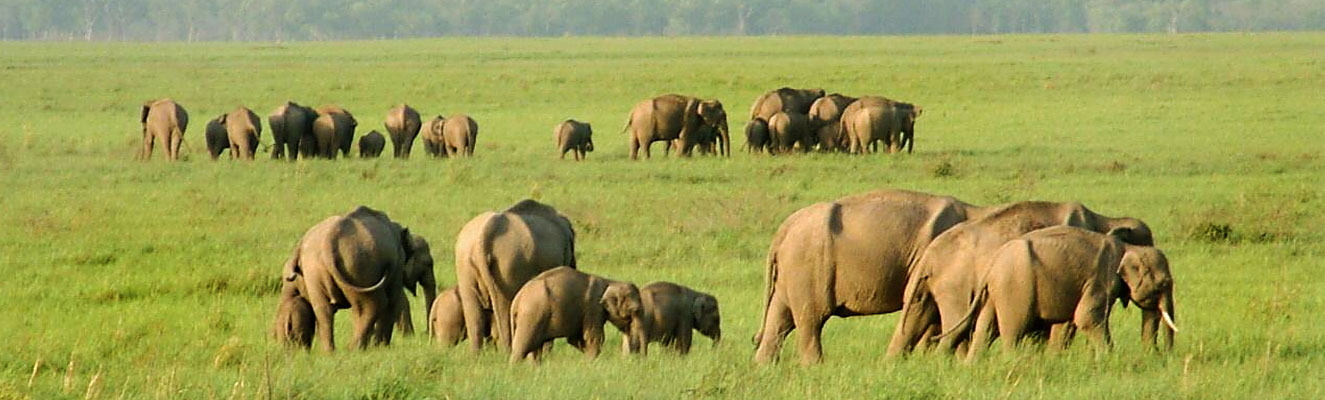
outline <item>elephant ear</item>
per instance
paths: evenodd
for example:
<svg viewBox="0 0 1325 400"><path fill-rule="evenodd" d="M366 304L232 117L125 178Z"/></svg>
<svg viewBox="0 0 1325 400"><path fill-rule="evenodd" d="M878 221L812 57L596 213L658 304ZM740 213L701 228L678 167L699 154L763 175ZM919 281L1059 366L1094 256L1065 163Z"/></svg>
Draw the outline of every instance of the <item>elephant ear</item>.
<svg viewBox="0 0 1325 400"><path fill-rule="evenodd" d="M709 296L696 296L693 302L691 311L694 322L698 324L702 318L712 312L712 310L716 309L716 299Z"/></svg>
<svg viewBox="0 0 1325 400"><path fill-rule="evenodd" d="M228 114L220 114L216 119L216 121L220 124L225 124L228 117Z"/></svg>
<svg viewBox="0 0 1325 400"><path fill-rule="evenodd" d="M141 109L141 113L140 122L145 124L149 115L152 103L151 101L147 101L149 102L144 102Z"/></svg>
<svg viewBox="0 0 1325 400"><path fill-rule="evenodd" d="M612 284L604 291L601 303L609 315L615 319L629 319L631 315L638 311L628 299L629 290L625 285L617 284Z"/></svg>
<svg viewBox="0 0 1325 400"><path fill-rule="evenodd" d="M409 228L401 226L399 238L401 242L405 257L407 261L412 259L417 249L415 247L411 232L410 232Z"/></svg>
<svg viewBox="0 0 1325 400"><path fill-rule="evenodd" d="M1133 234L1132 228L1128 227L1114 227L1107 232L1106 235L1117 238L1122 241L1126 242L1129 237Z"/></svg>
<svg viewBox="0 0 1325 400"><path fill-rule="evenodd" d="M300 255L300 251L301 243L296 246L294 253L288 258L283 267L283 272L282 277L287 282L292 282L303 272L298 262Z"/></svg>
<svg viewBox="0 0 1325 400"><path fill-rule="evenodd" d="M911 113L911 118L913 119L917 118L921 115L923 111L923 107L919 106L913 106L913 109Z"/></svg>
<svg viewBox="0 0 1325 400"><path fill-rule="evenodd" d="M1062 220L1061 225L1068 226L1077 227L1090 230L1095 230L1095 227L1088 225L1089 222L1086 217L1087 213L1085 206L1080 203L1073 202L1066 205L1069 210Z"/></svg>
<svg viewBox="0 0 1325 400"><path fill-rule="evenodd" d="M679 138L686 138L693 123L696 118L700 118L701 107L701 103L698 99L691 97L687 97L684 109L683 118L683 122L681 131L678 135Z"/></svg>

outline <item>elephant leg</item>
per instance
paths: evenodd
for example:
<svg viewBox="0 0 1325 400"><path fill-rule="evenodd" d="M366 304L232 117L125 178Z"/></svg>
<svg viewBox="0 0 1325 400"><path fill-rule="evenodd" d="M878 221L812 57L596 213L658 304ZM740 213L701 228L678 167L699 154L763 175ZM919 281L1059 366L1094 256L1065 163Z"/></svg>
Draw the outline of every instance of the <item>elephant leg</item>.
<svg viewBox="0 0 1325 400"><path fill-rule="evenodd" d="M375 325L382 312L380 305L371 300L352 303L351 310L353 314L353 334L349 346L355 349L362 350L367 348L373 339L373 334L377 327Z"/></svg>
<svg viewBox="0 0 1325 400"><path fill-rule="evenodd" d="M690 326L685 326L683 331L680 327L676 333L676 340L675 347L680 354L685 355L689 353L692 345L693 334L693 330Z"/></svg>
<svg viewBox="0 0 1325 400"><path fill-rule="evenodd" d="M969 362L977 360L980 353L987 349L994 337L995 328L998 321L996 311L994 307L987 305L980 310L977 318L968 351L965 359Z"/></svg>
<svg viewBox="0 0 1325 400"><path fill-rule="evenodd" d="M632 135L630 139L629 145L630 151L630 157L633 161L638 159L638 154L640 146L640 142L636 136Z"/></svg>
<svg viewBox="0 0 1325 400"><path fill-rule="evenodd" d="M378 342L384 345L390 345L393 335L393 331L396 324L403 319L412 334L412 324L409 318L409 303L403 289L399 289L391 292L389 295L389 300L387 308L381 315L377 324L378 328L377 337Z"/></svg>
<svg viewBox="0 0 1325 400"><path fill-rule="evenodd" d="M601 351L601 347L604 341L604 331L602 323L591 323L586 328L583 334L583 351L586 357L590 359L596 359Z"/></svg>
<svg viewBox="0 0 1325 400"><path fill-rule="evenodd" d="M333 352L335 348L334 337L334 311L324 293L314 290L307 294L307 298L313 311L316 322L316 334L322 348L325 353L329 353Z"/></svg>
<svg viewBox="0 0 1325 400"><path fill-rule="evenodd" d="M1076 326L1069 322L1054 324L1050 327L1050 333L1048 343L1049 350L1057 351L1066 350L1070 345L1076 331Z"/></svg>
<svg viewBox="0 0 1325 400"><path fill-rule="evenodd" d="M412 324L412 317L410 308L406 298L406 301L399 314L395 323L395 327L400 330L400 334L407 336L412 335L414 331Z"/></svg>
<svg viewBox="0 0 1325 400"><path fill-rule="evenodd" d="M461 286L459 291L466 332L471 350L475 354L479 353L486 337L489 333L490 323L488 319L489 315L480 306L479 295L475 289L467 286Z"/></svg>
<svg viewBox="0 0 1325 400"><path fill-rule="evenodd" d="M793 309L793 317L796 327L800 329L798 336L798 346L801 358L801 364L805 365L816 364L822 362L822 340L821 342L822 329L829 315L816 313L808 310L798 313Z"/></svg>
<svg viewBox="0 0 1325 400"><path fill-rule="evenodd" d="M170 139L170 144L168 150L170 154L170 159L173 161L178 160L179 156L179 152L182 142L182 134L177 130L171 134Z"/></svg>
<svg viewBox="0 0 1325 400"><path fill-rule="evenodd" d="M1083 304L1078 306L1074 316L1074 323L1088 339L1096 350L1100 352L1104 352L1109 351L1112 345L1108 324L1108 307L1092 304Z"/></svg>
<svg viewBox="0 0 1325 400"><path fill-rule="evenodd" d="M936 322L931 321L925 329L915 346L915 350L919 352L924 352L932 350L932 349L937 337L942 334L942 326Z"/></svg>
<svg viewBox="0 0 1325 400"><path fill-rule="evenodd" d="M640 145L643 149L646 159L651 158L651 144L654 142L651 140L642 140ZM666 144L670 146L670 143Z"/></svg>
<svg viewBox="0 0 1325 400"><path fill-rule="evenodd" d="M493 293L493 306L494 322L496 327L498 346L501 350L509 352L511 348L511 325L510 314L511 300L499 293Z"/></svg>
<svg viewBox="0 0 1325 400"><path fill-rule="evenodd" d="M760 336L756 338L758 346L755 357L756 363L764 364L774 361L780 353L782 345L786 337L794 327L791 310L780 297L774 296L768 306Z"/></svg>
<svg viewBox="0 0 1325 400"><path fill-rule="evenodd" d="M514 321L514 328L510 358L511 364L527 358L532 359L537 359L544 341L543 334L547 329L547 320L537 313L533 312L526 312L517 315Z"/></svg>
<svg viewBox="0 0 1325 400"><path fill-rule="evenodd" d="M893 335L890 341L887 353L888 357L896 357L910 352L925 339L926 332L931 326L936 325L939 320L939 316L936 305L931 296L925 295L920 299L904 305ZM917 287L916 290L926 290L928 289Z"/></svg>
<svg viewBox="0 0 1325 400"><path fill-rule="evenodd" d="M140 159L145 160L150 159L154 144L156 138L146 130L144 130L143 142L142 149L140 155Z"/></svg>

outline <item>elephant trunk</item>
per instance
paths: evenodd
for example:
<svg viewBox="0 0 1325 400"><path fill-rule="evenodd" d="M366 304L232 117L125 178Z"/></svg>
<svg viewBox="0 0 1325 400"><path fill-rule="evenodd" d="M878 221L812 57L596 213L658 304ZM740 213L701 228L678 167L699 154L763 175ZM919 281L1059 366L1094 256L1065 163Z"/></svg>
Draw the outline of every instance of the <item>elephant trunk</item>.
<svg viewBox="0 0 1325 400"><path fill-rule="evenodd" d="M1175 312L1172 293L1173 292L1169 291L1162 295L1159 304L1159 311L1166 326L1164 333L1164 350L1171 350L1174 342L1174 336L1178 329L1175 323Z"/></svg>
<svg viewBox="0 0 1325 400"><path fill-rule="evenodd" d="M648 336L643 321L637 319L631 323L627 339L630 354L647 355L647 344Z"/></svg>
<svg viewBox="0 0 1325 400"><path fill-rule="evenodd" d="M711 335L709 335L713 342L713 346L714 348L718 347L721 341L722 335L721 329L719 328L714 331Z"/></svg>
<svg viewBox="0 0 1325 400"><path fill-rule="evenodd" d="M433 307L437 294L437 286L431 274L427 274L422 281L423 289L425 296L425 332L431 337L434 332L432 330L432 324L430 323L432 316Z"/></svg>
<svg viewBox="0 0 1325 400"><path fill-rule="evenodd" d="M724 156L730 156L730 144L731 144L729 131L727 122L724 117L719 123L717 128L720 134L722 145L722 151Z"/></svg>

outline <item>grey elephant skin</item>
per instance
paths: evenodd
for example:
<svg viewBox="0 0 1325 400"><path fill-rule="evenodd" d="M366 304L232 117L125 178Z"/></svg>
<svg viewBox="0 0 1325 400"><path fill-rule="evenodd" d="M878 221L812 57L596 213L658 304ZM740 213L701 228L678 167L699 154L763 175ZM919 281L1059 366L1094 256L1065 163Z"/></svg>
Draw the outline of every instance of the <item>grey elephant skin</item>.
<svg viewBox="0 0 1325 400"><path fill-rule="evenodd" d="M821 152L846 152L849 148L849 141L841 125L841 116L846 107L857 100L857 98L835 93L817 99L811 106L808 115Z"/></svg>
<svg viewBox="0 0 1325 400"><path fill-rule="evenodd" d="M571 345L585 353L588 358L595 358L599 354L604 338L604 324L609 322L626 336L624 346L630 354L645 354L647 339L640 290L632 283L607 279L562 266L546 271L533 278L521 288L514 298L510 312L513 334L512 351L509 358L513 364L526 359L536 362L540 359L546 343L558 338L566 338Z"/></svg>
<svg viewBox="0 0 1325 400"><path fill-rule="evenodd" d="M526 198L502 212L484 212L467 222L457 236L454 252L458 287L464 313L465 326L472 351L478 353L483 343L482 337L489 332L490 324L495 324L496 344L504 351L509 351L511 344L510 306L513 298L525 283L544 271L560 266L576 267L574 247L575 234L570 221L550 206Z"/></svg>
<svg viewBox="0 0 1325 400"><path fill-rule="evenodd" d="M433 305L437 296L437 284L434 271L434 260L431 254L431 248L426 239L416 234L409 234L409 247L413 255L404 266L402 278L402 287L417 298L421 289L423 298L425 323L430 320ZM407 302L402 309L396 327L405 335L413 334L414 330L412 322L410 307ZM430 325L425 325L425 330L429 329Z"/></svg>
<svg viewBox="0 0 1325 400"><path fill-rule="evenodd" d="M214 119L208 121L205 130L205 139L209 155L212 160L217 160L222 152L230 148L230 144L225 124L223 122L225 115L221 115Z"/></svg>
<svg viewBox="0 0 1325 400"><path fill-rule="evenodd" d="M473 155L479 130L477 122L469 116L464 114L453 114L439 123L435 121L431 124L432 134L432 140L439 140L438 145L439 151L447 157L468 157Z"/></svg>
<svg viewBox="0 0 1325 400"><path fill-rule="evenodd" d="M1072 226L1102 233L1119 228L1127 228L1123 241L1133 244L1151 246L1153 242L1151 231L1143 221L1128 217L1114 218L1097 214L1079 203L1028 201L1004 205L983 216L954 227L936 238L924 251L914 269L905 289L906 303L888 348L888 355L896 356L908 353L918 345L929 345L929 338L952 329L974 298L978 279L984 272L988 258L1003 244L1031 231L1053 226ZM938 351L951 352L966 344L970 334L960 332L945 336L938 344Z"/></svg>
<svg viewBox="0 0 1325 400"><path fill-rule="evenodd" d="M985 208L970 205L953 198L903 190L879 190L828 202L814 204L796 211L781 224L770 245L766 267L766 286L762 327L753 339L758 347L754 361L761 363L775 361L785 338L794 329L798 329L798 347L801 363L816 363L822 360L821 334L824 323L832 316L845 317L889 313L902 309L904 289L911 271L921 254L934 238L961 222L982 214Z"/></svg>
<svg viewBox="0 0 1325 400"><path fill-rule="evenodd" d="M359 139L359 158L376 158L380 156L385 146L385 139L383 135L375 129Z"/></svg>
<svg viewBox="0 0 1325 400"><path fill-rule="evenodd" d="M576 161L582 160L586 157L587 153L593 151L592 130L591 124L571 119L569 119L556 125L553 129L553 135L559 154L559 158L564 159L567 152L572 152L573 156Z"/></svg>
<svg viewBox="0 0 1325 400"><path fill-rule="evenodd" d="M442 347L452 347L457 345L464 339L466 334L463 309L459 293L456 288L452 287L440 292L434 301L429 312L429 328L432 339Z"/></svg>
<svg viewBox="0 0 1325 400"><path fill-rule="evenodd" d="M273 338L279 343L289 346L307 349L311 347L312 342L315 331L315 324L316 320L310 304L303 298L298 296L292 285L286 285L279 301L275 320L272 329Z"/></svg>
<svg viewBox="0 0 1325 400"><path fill-rule="evenodd" d="M819 88L801 89L795 89L788 87L784 87L766 92L757 97L752 105L750 120L763 119L767 121L771 121L772 116L778 112L796 112L802 114L808 114L813 103L818 99L825 96L825 91Z"/></svg>
<svg viewBox="0 0 1325 400"><path fill-rule="evenodd" d="M746 144L745 144L747 151L754 153L761 152L771 152L771 137L769 130L768 122L760 117L749 121L745 128Z"/></svg>
<svg viewBox="0 0 1325 400"><path fill-rule="evenodd" d="M249 109L242 106L217 118L225 127L232 159L254 160L262 130L261 121L257 115Z"/></svg>
<svg viewBox="0 0 1325 400"><path fill-rule="evenodd" d="M347 158L354 138L357 121L350 112L339 106L330 105L321 107L317 111L319 116L313 121L313 130L318 156L329 159L336 159L338 149L340 154Z"/></svg>
<svg viewBox="0 0 1325 400"><path fill-rule="evenodd" d="M318 155L317 145L313 130L313 123L318 117L317 112L311 108L303 106L291 101L287 101L273 110L268 116L268 120L274 143L271 156L274 159L282 159L288 156L291 161L295 160L301 155L305 157L314 157Z"/></svg>
<svg viewBox="0 0 1325 400"><path fill-rule="evenodd" d="M726 113L721 102L717 100L707 100L676 94L667 94L639 102L632 108L622 132L629 132L631 159L636 160L641 146L646 157L651 157L650 145L654 142L661 141L668 145L677 147L679 156L690 157L693 148L700 143L701 127L706 126L717 132L717 139L724 154L729 156L730 139ZM673 140L679 141L672 145Z"/></svg>
<svg viewBox="0 0 1325 400"><path fill-rule="evenodd" d="M442 134L443 130L442 128L445 120L443 116L439 115L425 123L421 129L422 141L424 145L425 152L430 156L437 158L446 158L446 152L443 148L445 140Z"/></svg>
<svg viewBox="0 0 1325 400"><path fill-rule="evenodd" d="M681 354L688 354L691 348L694 330L712 339L715 347L721 340L722 333L720 312L718 300L712 295L670 282L652 282L640 288L640 296L643 302L645 327L647 334L646 344L656 342Z"/></svg>
<svg viewBox="0 0 1325 400"><path fill-rule="evenodd" d="M813 148L814 142L808 116L798 112L785 112L779 111L769 119L768 128L771 139L771 153L778 154L791 153L798 144L801 152L807 152Z"/></svg>
<svg viewBox="0 0 1325 400"><path fill-rule="evenodd" d="M967 313L953 330L958 332L970 329L970 321L975 322L968 360L975 360L997 335L1005 350L1012 350L1034 326L1068 324L1084 333L1097 349L1108 350L1112 344L1108 319L1114 302L1120 299L1124 305L1133 302L1143 309L1143 339L1154 345L1155 331L1162 319L1165 324L1166 348L1171 347L1174 332L1173 281L1166 256L1155 247L1126 244L1122 239L1128 228L1120 228L1105 234L1068 226L1057 226L1034 231L1006 243L991 255L988 268L977 287L977 294Z"/></svg>
<svg viewBox="0 0 1325 400"><path fill-rule="evenodd" d="M890 153L897 153L905 146L909 148L913 146L914 127L915 121L922 112L922 108L909 103L900 102L878 96L864 96L847 106L842 112L841 125L845 135L850 143L850 152L860 154L866 153L875 142L882 141Z"/></svg>
<svg viewBox="0 0 1325 400"><path fill-rule="evenodd" d="M385 213L361 206L346 214L329 217L310 228L301 239L283 269L282 276L291 290L310 304L316 319L317 340L326 353L334 350L334 313L340 309L351 309L353 316L353 335L349 347L363 349L370 345L389 345L397 318L408 305L402 288L403 270L415 253L410 244L409 230L392 221Z"/></svg>
<svg viewBox="0 0 1325 400"><path fill-rule="evenodd" d="M144 102L141 109L140 120L142 124L143 138L143 144L139 157L144 160L150 159L152 154L155 142L159 140L165 148L165 158L170 161L176 161L179 157L179 152L188 123L188 113L182 106L170 99L161 99Z"/></svg>
<svg viewBox="0 0 1325 400"><path fill-rule="evenodd" d="M409 158L415 138L419 133L422 126L420 115L417 111L405 103L389 110L384 123L386 129L391 139L393 147L393 157L398 158Z"/></svg>

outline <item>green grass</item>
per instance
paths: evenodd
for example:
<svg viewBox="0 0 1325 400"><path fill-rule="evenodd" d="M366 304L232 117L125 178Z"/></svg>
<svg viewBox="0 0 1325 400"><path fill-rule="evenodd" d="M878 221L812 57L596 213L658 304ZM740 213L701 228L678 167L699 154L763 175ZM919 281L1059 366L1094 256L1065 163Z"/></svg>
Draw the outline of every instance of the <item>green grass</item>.
<svg viewBox="0 0 1325 400"><path fill-rule="evenodd" d="M0 398L84 397L93 378L93 396L141 398L492 398L991 398L1319 398L1325 396L1325 233L1325 112L1325 33L1101 36L483 39L277 44L120 44L0 43L0 272ZM790 344L780 365L756 368L749 339L760 321L764 253L779 222L800 206L889 186L947 194L981 205L1028 199L1080 201L1101 213L1143 218L1173 262L1180 333L1173 354L1155 355L1140 348L1137 310L1115 308L1115 352L1097 356L1082 344L1061 355L1024 350L969 367L940 356L882 359L895 315L832 320L826 327L824 365L799 367ZM658 350L643 360L619 357L619 334L610 332L604 357L592 362L560 344L541 367L510 366L494 351L474 357L463 349L438 350L421 337L399 338L391 348L329 355L285 351L267 339L281 264L303 231L326 216L363 204L381 209L431 241L442 282L453 285L452 242L462 224L480 211L502 208L526 196L558 206L576 224L582 269L638 283L670 279L719 296L728 340L714 350L705 340L685 359ZM924 105L914 155L694 158L629 162L621 125L634 102L659 93L678 92L723 99L738 133L757 94L783 85L821 87L850 94L879 94ZM242 103L263 115L288 98L311 106L340 103L357 115L361 134L379 128L389 106L405 101L427 115L469 112L481 126L477 157L470 160L361 160L235 163L206 161L201 131L207 120ZM191 112L186 163L133 162L139 143L138 105L147 98L174 97ZM595 123L597 151L582 163L555 160L550 128L570 117Z"/></svg>

